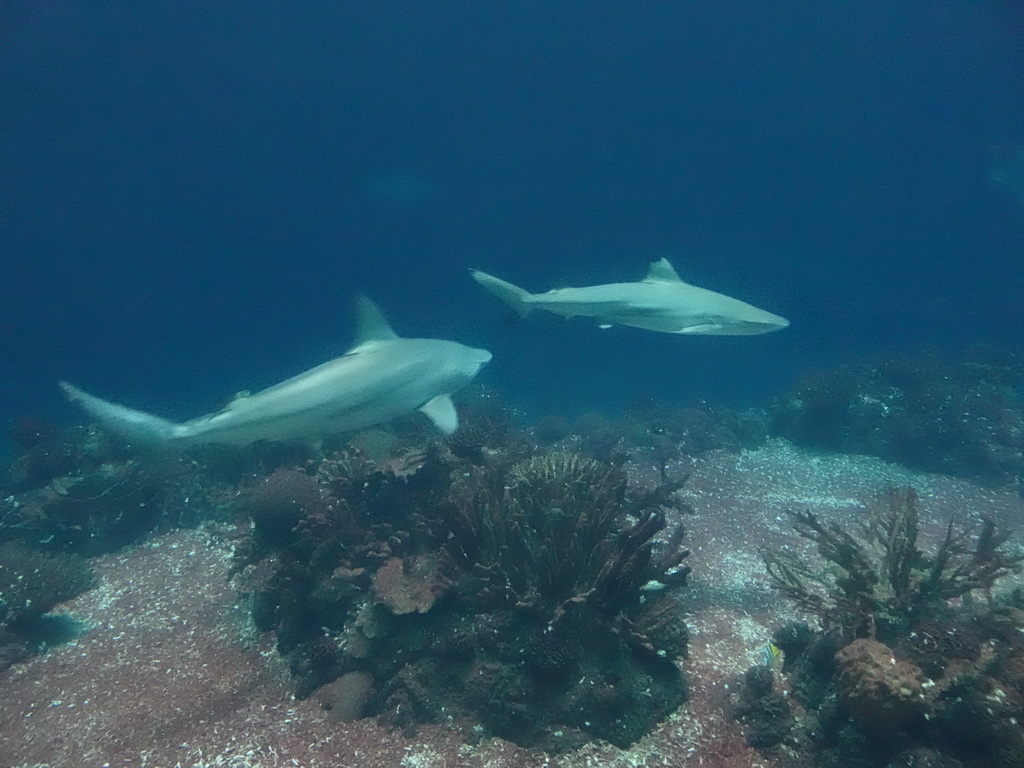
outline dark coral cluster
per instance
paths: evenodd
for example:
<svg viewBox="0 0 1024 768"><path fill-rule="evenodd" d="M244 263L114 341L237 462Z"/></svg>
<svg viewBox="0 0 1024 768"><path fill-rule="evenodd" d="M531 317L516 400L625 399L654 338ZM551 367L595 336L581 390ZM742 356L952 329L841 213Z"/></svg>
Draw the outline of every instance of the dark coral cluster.
<svg viewBox="0 0 1024 768"><path fill-rule="evenodd" d="M764 444L768 437L766 420L763 413L757 410L737 411L705 402L687 406L672 406L653 399L643 399L634 401L625 420L646 433L647 439L657 445L668 441L682 454L699 455L712 450L737 451L756 448Z"/></svg>
<svg viewBox="0 0 1024 768"><path fill-rule="evenodd" d="M181 523L180 499L189 492L189 479L196 476L193 466L174 460L159 462L132 458L121 444L101 433L81 427L62 431L35 420L24 420L11 427L10 438L18 451L4 476L0 476L0 541L20 541L31 547L90 556L112 551L139 540L161 522Z"/></svg>
<svg viewBox="0 0 1024 768"><path fill-rule="evenodd" d="M109 552L138 540L154 527L161 516L164 485L152 470L135 461L108 462L87 473L74 473L53 478L44 486L27 490L6 502L0 512L0 539L9 538L32 542L48 549L73 552L88 556Z"/></svg>
<svg viewBox="0 0 1024 768"><path fill-rule="evenodd" d="M540 420L532 429L537 441L543 445L560 447L573 450L605 462L622 463L641 451L663 465L682 456L698 456L714 450L738 451L757 448L768 440L768 425L766 414L758 410L736 411L706 403L682 407L669 405L650 398L642 398L633 402L625 414L614 421L599 413L584 413L571 423L560 416L549 416Z"/></svg>
<svg viewBox="0 0 1024 768"><path fill-rule="evenodd" d="M540 613L562 615L569 600L582 600L595 610L615 613L653 577L663 577L680 562L651 562L651 538L666 525L663 511L655 506L637 510L636 523L620 532L621 518L626 505L625 477L613 466L570 453L556 452L528 458L508 468L498 466L465 474L457 480L443 510L453 537L448 548L459 564L482 583L480 589L494 595L496 603L514 603L522 607L535 606ZM671 558L682 558L677 543L669 549ZM679 582L685 578L686 568L674 571Z"/></svg>
<svg viewBox="0 0 1024 768"><path fill-rule="evenodd" d="M788 396L776 400L769 409L772 432L804 446L823 450L874 455L917 469L957 475L997 484L1020 482L1024 471L1024 357L976 347L961 362L953 363L931 354L886 357L807 374Z"/></svg>
<svg viewBox="0 0 1024 768"><path fill-rule="evenodd" d="M774 670L768 666L759 665L751 668L745 674L734 714L747 728L746 740L749 745L760 750L769 750L786 741L794 727L794 714L789 701L776 683Z"/></svg>
<svg viewBox="0 0 1024 768"><path fill-rule="evenodd" d="M1024 554L1007 548L1008 535L985 518L975 530L960 529L950 522L937 546L926 552L918 544L917 496L911 489L894 489L885 500L873 506L856 535L809 512L792 513L797 534L817 545L818 561L805 559L788 548L763 553L774 585L819 620L822 630L815 631L804 625L788 625L777 632L773 642L784 651L790 689L807 714L803 744L821 766L930 765L1008 768L1024 762L1024 673L1024 614L1016 595L1002 602L970 599L975 590L987 595L998 579L1021 568ZM778 733L779 708L758 709L767 698L754 696L748 679L748 703L736 713L747 720L753 734Z"/></svg>
<svg viewBox="0 0 1024 768"><path fill-rule="evenodd" d="M573 454L555 452L524 457L489 452L483 465L439 446L385 463L348 451L303 470L280 471L255 488L243 503L256 511L253 537L239 550L237 567L252 593L253 615L259 629L276 631L278 648L289 660L300 696L315 695L333 712L342 691L346 710L379 715L400 726L427 721L452 721L482 727L483 732L559 752L598 737L623 745L634 742L685 698L685 684L673 660L685 654L687 633L673 590L687 578L680 531L656 545L666 521L664 511L628 494L623 473L613 466ZM290 501L278 497L284 485L296 490ZM352 703L352 690L361 692L358 707Z"/></svg>
<svg viewBox="0 0 1024 768"><path fill-rule="evenodd" d="M0 544L0 671L34 651L43 649L49 644L65 639L67 634L75 630L69 623L50 615L55 606L93 587L94 577L85 560L73 554L44 552L15 542Z"/></svg>

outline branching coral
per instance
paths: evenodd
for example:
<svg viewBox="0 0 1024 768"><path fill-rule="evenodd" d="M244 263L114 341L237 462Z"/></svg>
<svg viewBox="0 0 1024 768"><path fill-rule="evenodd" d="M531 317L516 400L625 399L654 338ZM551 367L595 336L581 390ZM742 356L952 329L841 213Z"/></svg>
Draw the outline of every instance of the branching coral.
<svg viewBox="0 0 1024 768"><path fill-rule="evenodd" d="M365 707L399 725L451 716L480 724L490 733L559 751L595 737L626 745L640 737L684 700L686 687L673 660L685 654L687 635L682 611L667 587L686 581L681 527L656 549L656 536L666 525L664 509L678 483L631 498L621 468L563 452L523 458L516 444L508 450L488 449L481 464L440 447L427 448L408 467L375 462L354 451L323 460L314 474L280 471L258 493L279 490L265 510L273 521L284 513L286 533L242 547L237 565L252 574L263 558L253 597L253 615L259 628L276 630L279 651L288 656L298 695L304 696L341 675L357 671L371 675L375 685Z"/></svg>
<svg viewBox="0 0 1024 768"><path fill-rule="evenodd" d="M816 544L819 556L831 566L823 569L814 567L787 550L766 551L762 553L769 574L775 586L809 612L818 615L827 629L838 631L847 640L866 637L883 640L894 639L943 607L946 601L977 589L989 589L1000 577L1020 569L1024 556L1007 553L1003 546L1011 533L998 531L992 519L984 519L979 530L958 529L950 519L943 540L933 553L924 553L918 546L917 494L910 488L893 489L884 501L869 508L869 518L857 537L835 523L824 522L808 510L789 512L798 535Z"/></svg>
<svg viewBox="0 0 1024 768"><path fill-rule="evenodd" d="M652 539L666 524L661 508L646 507L637 511L638 519L632 526L621 530L619 521L627 509L625 477L616 467L573 454L557 452L520 461L506 472L502 468L468 472L444 509L453 535L448 547L458 563L487 583L492 597L543 611L557 618L570 600L577 604L582 602L611 617L638 600L641 586L655 579L663 583L683 581L688 570L679 567L687 553L680 548L681 538L675 536L661 558L652 559Z"/></svg>
<svg viewBox="0 0 1024 768"><path fill-rule="evenodd" d="M776 634L776 643L786 647L786 671L793 696L816 717L820 732L813 742L818 764L895 765L912 749L926 749L942 764L947 751L970 765L1018 766L1024 746L1017 723L1024 695L1010 670L1019 669L1024 647L1020 632L1024 617L1018 610L953 601L975 590L989 590L998 579L1021 568L1024 554L1008 552L1005 545L1010 533L998 530L992 520L983 518L978 526L967 528L948 522L936 545L926 552L919 544L918 498L912 489L900 487L869 508L865 522L855 534L808 511L790 512L797 534L816 545L820 562L812 564L787 550L762 553L775 586L821 620L825 632L816 636L793 625Z"/></svg>

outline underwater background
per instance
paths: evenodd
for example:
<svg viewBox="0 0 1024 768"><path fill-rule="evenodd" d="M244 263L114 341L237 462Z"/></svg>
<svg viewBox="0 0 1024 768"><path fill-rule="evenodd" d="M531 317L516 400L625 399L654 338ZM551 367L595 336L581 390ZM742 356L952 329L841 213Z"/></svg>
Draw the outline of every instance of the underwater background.
<svg viewBox="0 0 1024 768"><path fill-rule="evenodd" d="M1020 2L378 2L0 2L0 768L59 765L424 768L570 768L702 765L711 768L1018 768L1024 761L1024 40ZM371 373L388 382L398 364L429 358L406 401L396 395L344 412L334 389L325 412L364 429L319 437L300 396L287 417L258 419L245 444L146 451L165 428L66 387L94 419L65 403L58 381L179 421L203 414L343 354L356 334L355 304L363 305L362 337L380 325L360 294L373 297L402 336L450 339L494 353L478 377L455 395L458 429L442 395L470 380L487 354L455 355L454 346L397 342ZM663 257L688 281L787 318L791 326L758 336L676 336L539 313L518 320L470 277L477 268L533 290L638 280ZM405 411L440 391L429 419Z"/></svg>
<svg viewBox="0 0 1024 768"><path fill-rule="evenodd" d="M180 419L215 410L238 390L257 390L343 352L352 332L352 295L364 291L380 303L400 334L450 338L492 350L495 359L480 379L532 416L619 412L636 397L742 406L762 403L807 370L881 350L958 351L974 342L1018 343L1024 332L1024 24L1019 4L992 0L859 3L353 2L340 3L6 2L0 10L0 420L32 416L72 420L55 384L65 378L110 399ZM790 318L793 327L765 337L681 338L538 316L509 325L502 305L469 280L467 267L482 268L531 289L637 280L664 253L684 278Z"/></svg>

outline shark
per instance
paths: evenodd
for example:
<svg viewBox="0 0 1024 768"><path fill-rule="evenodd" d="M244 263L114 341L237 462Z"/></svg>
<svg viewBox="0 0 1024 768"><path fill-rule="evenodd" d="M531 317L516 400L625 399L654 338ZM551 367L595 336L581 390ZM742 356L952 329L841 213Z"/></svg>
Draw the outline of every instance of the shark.
<svg viewBox="0 0 1024 768"><path fill-rule="evenodd" d="M534 294L480 270L470 270L473 279L513 308L523 318L537 308L569 318L580 316L595 318L601 328L623 325L665 333L699 335L757 335L782 329L790 325L788 320L735 298L683 282L666 257L651 263L647 274L642 281L556 289Z"/></svg>
<svg viewBox="0 0 1024 768"><path fill-rule="evenodd" d="M443 433L452 434L458 427L458 416L450 395L472 381L484 365L491 361L492 353L448 340L398 337L374 302L361 296L356 299L357 330L354 344L345 354L252 395L237 397L221 411L180 423L101 399L65 382L59 383L65 394L101 426L136 447L182 449L209 443L244 445L257 441L309 438L367 428L419 410Z"/></svg>

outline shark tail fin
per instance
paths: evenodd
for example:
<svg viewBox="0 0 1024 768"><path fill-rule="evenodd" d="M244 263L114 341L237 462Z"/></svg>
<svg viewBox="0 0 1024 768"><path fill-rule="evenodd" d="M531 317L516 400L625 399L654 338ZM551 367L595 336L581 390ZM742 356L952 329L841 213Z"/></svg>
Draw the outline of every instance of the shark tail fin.
<svg viewBox="0 0 1024 768"><path fill-rule="evenodd" d="M165 419L98 398L66 382L61 382L60 386L69 400L78 404L100 425L115 435L139 448L155 448L166 447L179 431L179 425Z"/></svg>
<svg viewBox="0 0 1024 768"><path fill-rule="evenodd" d="M473 279L494 295L501 299L514 309L519 317L524 317L530 313L533 308L528 302L533 296L524 289L474 268L471 272Z"/></svg>

